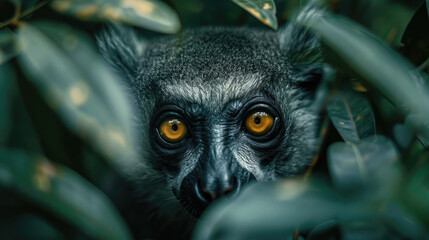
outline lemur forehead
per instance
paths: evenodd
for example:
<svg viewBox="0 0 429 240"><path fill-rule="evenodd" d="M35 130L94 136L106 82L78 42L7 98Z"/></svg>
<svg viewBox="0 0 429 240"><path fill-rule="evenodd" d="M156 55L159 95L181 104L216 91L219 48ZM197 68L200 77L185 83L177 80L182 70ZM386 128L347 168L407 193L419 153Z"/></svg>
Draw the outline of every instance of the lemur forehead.
<svg viewBox="0 0 429 240"><path fill-rule="evenodd" d="M213 79L209 80L205 79L194 79L194 81L175 81L175 83L166 85L164 90L166 96L170 96L176 99L181 99L187 102L192 102L210 106L207 107L218 109L222 109L224 105L233 99L241 98L253 93L256 90L261 88L265 79L261 74L242 74L244 75L232 76L226 79Z"/></svg>

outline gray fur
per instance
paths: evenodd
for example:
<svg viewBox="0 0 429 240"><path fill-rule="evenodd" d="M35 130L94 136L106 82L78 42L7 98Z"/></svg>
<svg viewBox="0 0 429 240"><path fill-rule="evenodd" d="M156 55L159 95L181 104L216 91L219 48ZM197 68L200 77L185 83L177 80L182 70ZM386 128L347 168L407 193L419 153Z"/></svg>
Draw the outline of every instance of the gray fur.
<svg viewBox="0 0 429 240"><path fill-rule="evenodd" d="M225 105L232 101L263 93L269 93L278 105L285 131L281 142L282 150L278 152L270 163L264 166L260 165L254 157L254 150L247 146L230 143L232 151L239 165L255 176L258 181L270 181L281 178L295 177L309 166L317 146L318 115L311 107L312 99L301 84L309 81L308 72L321 66L322 62L320 44L315 36L292 21L277 32L249 28L209 27L187 30L176 36L168 36L145 41L135 30L117 25L109 27L97 37L102 54L130 87L131 91L130 96L135 104L136 128L140 137L139 147L142 157L140 166L130 166L126 171L137 187L145 204L150 204L152 213L151 220L158 226L161 221L166 229L176 226L191 228L195 219L184 212L171 190L180 187L181 180L197 165L197 161L181 162L179 174L173 174L160 168L150 142L150 129L153 112L160 102L192 103L204 109L212 115L220 115ZM315 13L314 8L307 8L299 17ZM198 153L189 150L189 155Z"/></svg>

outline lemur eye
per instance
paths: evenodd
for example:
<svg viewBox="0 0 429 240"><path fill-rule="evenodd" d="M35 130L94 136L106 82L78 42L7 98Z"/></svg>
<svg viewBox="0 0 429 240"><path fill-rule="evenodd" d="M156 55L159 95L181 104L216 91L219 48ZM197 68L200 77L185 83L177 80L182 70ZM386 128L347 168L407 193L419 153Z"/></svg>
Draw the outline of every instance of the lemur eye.
<svg viewBox="0 0 429 240"><path fill-rule="evenodd" d="M269 114L265 112L256 112L247 117L245 121L245 127L247 131L254 135L258 136L263 135L269 132L271 129L273 125L274 121L273 117Z"/></svg>
<svg viewBox="0 0 429 240"><path fill-rule="evenodd" d="M187 134L187 128L186 126L181 119L177 118L168 118L161 123L159 127L159 131L161 136L165 141L173 143L178 142L184 138Z"/></svg>

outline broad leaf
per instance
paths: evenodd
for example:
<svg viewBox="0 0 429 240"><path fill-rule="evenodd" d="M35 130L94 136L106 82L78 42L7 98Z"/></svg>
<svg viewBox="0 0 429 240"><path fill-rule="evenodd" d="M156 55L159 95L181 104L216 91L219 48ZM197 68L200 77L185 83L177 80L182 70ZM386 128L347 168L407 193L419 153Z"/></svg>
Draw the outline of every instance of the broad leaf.
<svg viewBox="0 0 429 240"><path fill-rule="evenodd" d="M337 142L328 147L328 164L333 181L336 187L341 190L355 194L362 192L362 190L366 190L377 195L382 195L391 192L393 188L397 185L400 174L400 167L399 156L395 146L388 138L378 135L378 136L367 138L358 144Z"/></svg>
<svg viewBox="0 0 429 240"><path fill-rule="evenodd" d="M324 185L320 184L311 185L309 182L297 180L287 180L287 181L272 183L259 183L248 187L236 198L229 201L226 199L215 203L205 212L197 225L192 239L283 239L292 236L297 228L301 230L308 230L323 222L335 219L338 214L345 206L340 197Z"/></svg>
<svg viewBox="0 0 429 240"><path fill-rule="evenodd" d="M131 236L124 222L109 199L100 191L91 184L69 169L51 163L41 156L31 155L18 151L14 151L0 150L0 185L18 193L49 211L56 216L72 224L91 237L95 239L115 239L122 240L131 239Z"/></svg>
<svg viewBox="0 0 429 240"><path fill-rule="evenodd" d="M351 92L339 92L333 96L328 104L327 109L328 114L337 130L346 142L358 143L365 138L376 135L375 118L370 104L366 98L361 95L350 91Z"/></svg>
<svg viewBox="0 0 429 240"><path fill-rule="evenodd" d="M322 239L320 233L331 230L336 224L331 221L336 221L350 230L358 234L362 227L371 229L372 225L365 222L369 219L375 219L379 217L380 203L369 198L365 199L346 198L334 191L319 179L315 181L308 181L295 179L269 183L259 183L246 187L238 197L231 200L226 199L216 202L206 210L195 228L193 239L292 239L295 232L305 233L312 229L315 239ZM377 234L376 230L370 234ZM325 226L320 225L325 222Z"/></svg>
<svg viewBox="0 0 429 240"><path fill-rule="evenodd" d="M231 0L235 3L244 9L255 17L263 23L268 26L275 30L277 30L278 26L276 15L276 6L273 0Z"/></svg>
<svg viewBox="0 0 429 240"><path fill-rule="evenodd" d="M174 10L165 3L157 0L74 0L54 0L51 5L56 11L76 17L82 20L111 21L121 22L137 26L164 33L174 33L180 30L180 22L178 17Z"/></svg>
<svg viewBox="0 0 429 240"><path fill-rule="evenodd" d="M336 221L341 227L341 236L344 232L349 236L360 237L352 239L368 239L368 236L377 236L370 239L386 239L386 236L391 236L384 224L385 216L382 209L386 207L385 202L368 194L363 198L357 198L353 196L348 198L341 195L331 189L321 181L305 181L296 179L270 183L258 183L246 187L238 197L233 199L224 199L216 202L206 210L195 228L193 239L293 239L294 232L305 233L313 229L308 239L326 239L335 236ZM377 226L373 221L378 221Z"/></svg>
<svg viewBox="0 0 429 240"><path fill-rule="evenodd" d="M301 23L309 27L319 35L327 47L339 57L336 62L345 64L356 74L372 84L406 114L413 113L417 114L422 120L429 119L429 105L424 103L429 102L429 95L427 90L419 91L416 86L412 74L413 66L405 59L399 55L370 33L356 24L348 20L325 13L319 14L312 14L309 19L299 19ZM429 127L421 128L415 124L413 128L428 137L429 135Z"/></svg>
<svg viewBox="0 0 429 240"><path fill-rule="evenodd" d="M19 43L24 52L19 59L29 78L38 89L49 105L59 116L65 125L74 133L91 144L106 157L115 163L122 162L126 160L134 159L134 138L131 129L129 104L119 86L95 51L89 46L85 37L73 31L66 26L49 23L39 23L34 26L28 25L22 26L19 31Z"/></svg>

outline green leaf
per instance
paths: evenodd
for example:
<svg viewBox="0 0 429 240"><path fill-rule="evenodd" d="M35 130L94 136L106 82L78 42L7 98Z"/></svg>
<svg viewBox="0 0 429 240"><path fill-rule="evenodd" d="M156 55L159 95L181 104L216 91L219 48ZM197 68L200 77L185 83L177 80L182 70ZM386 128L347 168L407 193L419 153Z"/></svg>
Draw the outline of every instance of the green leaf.
<svg viewBox="0 0 429 240"><path fill-rule="evenodd" d="M417 217L420 221L426 228L429 227L429 160L429 150L421 150L411 156L414 159L408 160L413 163L411 167L407 177L403 184L404 186L402 190L399 194L400 198L404 204L403 205Z"/></svg>
<svg viewBox="0 0 429 240"><path fill-rule="evenodd" d="M121 22L149 29L155 31L166 33L174 33L180 30L181 25L178 17L174 10L164 2L156 0L83 0L79 1L71 0L54 0L51 5L56 10L59 12L70 15L82 20L105 21L114 21Z"/></svg>
<svg viewBox="0 0 429 240"><path fill-rule="evenodd" d="M385 206L386 210L384 212L384 216L390 228L393 229L396 236L406 236L407 239L425 239L427 234L425 229L423 225L405 208L398 203L400 202L395 201ZM405 194L402 191L398 194Z"/></svg>
<svg viewBox="0 0 429 240"><path fill-rule="evenodd" d="M368 138L358 144L337 142L328 147L328 164L333 181L336 187L341 190L355 194L361 192L361 190L368 190L372 193L376 192L377 195L383 196L392 191L393 187L397 185L400 174L400 165L398 153L395 146L388 138L379 135Z"/></svg>
<svg viewBox="0 0 429 240"><path fill-rule="evenodd" d="M12 70L9 65L4 64L0 66L0 146L4 145L8 141L11 128L12 121L11 110L12 105L11 104L11 83L16 80L15 78L15 74Z"/></svg>
<svg viewBox="0 0 429 240"><path fill-rule="evenodd" d="M337 62L345 63L354 73L374 86L396 105L403 113L408 114L413 113L418 115L422 121L429 118L429 104L423 104L429 101L429 95L427 89L418 90L414 81L412 72L413 66L405 59L399 55L370 33L361 27L343 18L338 17L325 13L313 14L309 19L297 19L303 24L307 26L317 33L328 48L338 56ZM417 125L413 125L413 128L427 137L429 136L429 127L421 128Z"/></svg>
<svg viewBox="0 0 429 240"><path fill-rule="evenodd" d="M424 31L423 29L429 29L429 21L427 7L425 2L417 11L412 18L407 27L402 37L402 41L403 45L401 49L401 53L405 56L417 66L421 64L429 58L429 31Z"/></svg>
<svg viewBox="0 0 429 240"><path fill-rule="evenodd" d="M74 133L87 142L91 143L97 150L114 163L126 163L123 161L134 160L134 134L131 129L131 117L129 103L125 97L119 85L110 73L104 63L93 49L88 45L86 37L73 31L66 26L50 23L40 23L33 26L28 24L22 26L18 32L19 43L23 51L18 59L28 77L37 88L48 104L59 116L65 125Z"/></svg>
<svg viewBox="0 0 429 240"><path fill-rule="evenodd" d="M376 135L375 118L370 104L366 98L356 93L349 91L345 92L340 92L334 95L329 102L327 108L328 115L336 128L342 137L347 142L358 143L365 138Z"/></svg>
<svg viewBox="0 0 429 240"><path fill-rule="evenodd" d="M244 9L255 17L263 23L268 26L275 30L277 30L278 26L276 15L276 6L273 0L231 0L235 3Z"/></svg>
<svg viewBox="0 0 429 240"><path fill-rule="evenodd" d="M374 18L371 22L371 28L372 32L378 36L391 46L398 47L402 45L400 42L404 32L406 30L408 21L409 21L413 15L413 11L408 7L403 4L397 3L392 3L390 2L385 4L376 12L374 12Z"/></svg>
<svg viewBox="0 0 429 240"><path fill-rule="evenodd" d="M15 43L16 42L16 38L14 33L8 29L2 29L4 30L0 30L0 65L8 61L19 53L19 49Z"/></svg>
<svg viewBox="0 0 429 240"><path fill-rule="evenodd" d="M216 202L206 210L198 222L193 235L193 239L203 240L208 239L286 239L288 235L292 237L298 226L301 231L308 230L323 222L329 221L337 218L338 214L342 213L347 214L352 214L357 217L366 211L360 211L354 214L349 211L358 209L346 205L339 196L325 185L320 183L311 184L310 182L299 180L289 180L273 183L259 183L249 186L242 191L239 196L229 201L226 199Z"/></svg>
<svg viewBox="0 0 429 240"><path fill-rule="evenodd" d="M414 139L414 132L404 124L395 124L393 127L393 133L394 139L400 149L406 151L404 150L408 149L411 144L413 139Z"/></svg>
<svg viewBox="0 0 429 240"><path fill-rule="evenodd" d="M42 156L30 155L20 151L14 151L0 150L0 184L4 187L16 192L46 209L56 216L57 216L72 224L92 238L97 239L131 239L131 236L125 224L111 202L102 192L68 168L52 164Z"/></svg>

